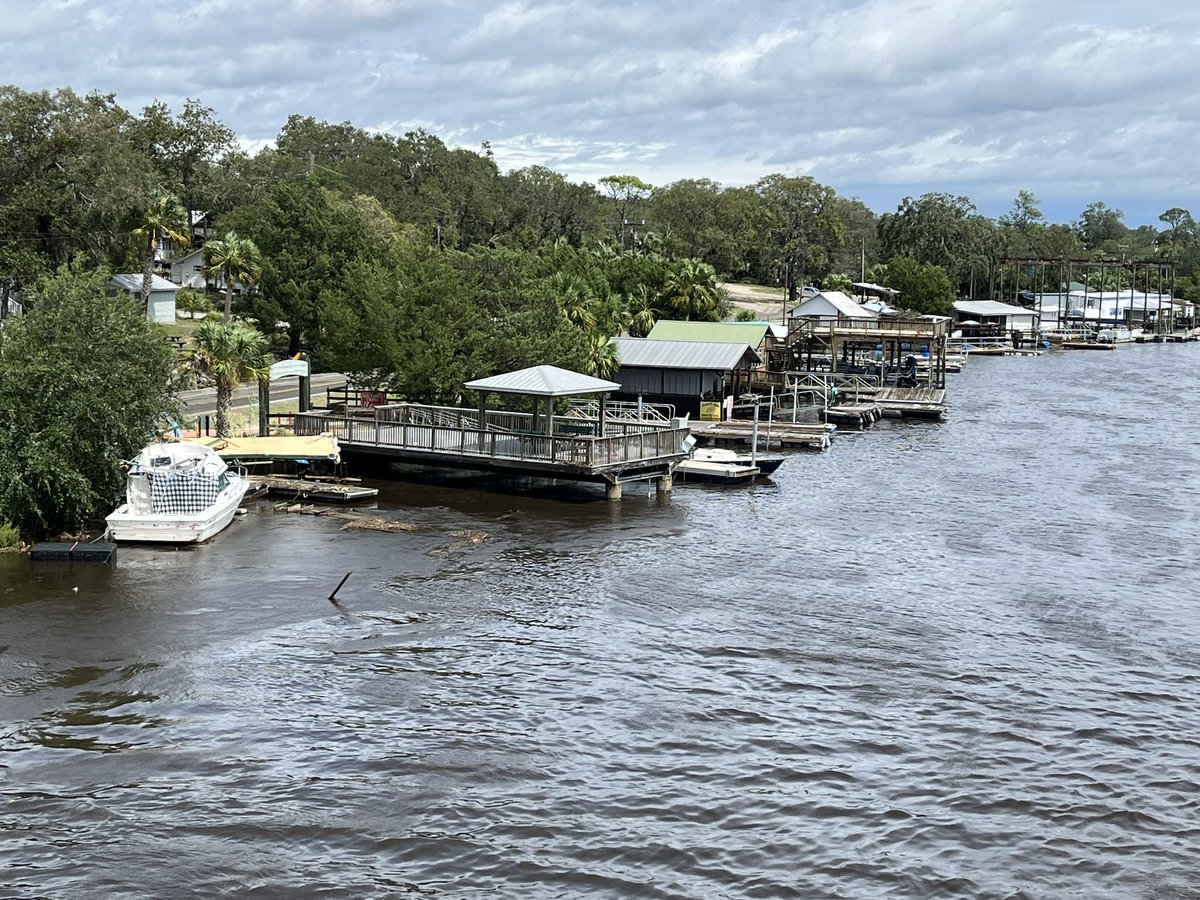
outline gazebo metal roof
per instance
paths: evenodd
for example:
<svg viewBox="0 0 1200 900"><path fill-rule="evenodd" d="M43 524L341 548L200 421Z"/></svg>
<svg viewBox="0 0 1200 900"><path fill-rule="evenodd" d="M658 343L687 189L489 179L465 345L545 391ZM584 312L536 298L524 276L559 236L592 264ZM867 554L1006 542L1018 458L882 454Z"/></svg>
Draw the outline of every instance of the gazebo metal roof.
<svg viewBox="0 0 1200 900"><path fill-rule="evenodd" d="M465 389L483 392L517 394L540 397L559 397L606 393L620 390L620 384L549 365L541 365L464 383Z"/></svg>

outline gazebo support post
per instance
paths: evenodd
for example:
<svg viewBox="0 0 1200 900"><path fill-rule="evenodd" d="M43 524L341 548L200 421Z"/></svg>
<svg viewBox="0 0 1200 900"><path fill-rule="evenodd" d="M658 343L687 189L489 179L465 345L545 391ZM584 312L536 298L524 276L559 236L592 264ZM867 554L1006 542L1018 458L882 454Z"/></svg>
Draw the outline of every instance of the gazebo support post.
<svg viewBox="0 0 1200 900"><path fill-rule="evenodd" d="M606 499L610 501L618 501L622 499L623 491L621 483L608 483L606 486Z"/></svg>
<svg viewBox="0 0 1200 900"><path fill-rule="evenodd" d="M599 403L599 416L597 428L597 437L605 437L607 410L607 403L608 393L601 393Z"/></svg>

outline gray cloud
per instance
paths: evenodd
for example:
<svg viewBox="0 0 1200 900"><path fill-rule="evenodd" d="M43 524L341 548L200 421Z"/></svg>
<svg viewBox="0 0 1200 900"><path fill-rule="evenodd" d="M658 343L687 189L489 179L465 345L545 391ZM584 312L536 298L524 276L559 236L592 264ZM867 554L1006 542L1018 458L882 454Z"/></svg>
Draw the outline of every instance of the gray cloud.
<svg viewBox="0 0 1200 900"><path fill-rule="evenodd" d="M1081 4L1067 0L886 0L734 3L723 0L648 3L569 0L338 0L207 0L171 4L108 0L53 0L36 4L0 0L0 80L28 89L60 87L111 92L133 110L159 98L177 107L186 97L199 97L252 146L270 140L291 112L398 132L422 125L449 142L475 148L488 139L503 169L542 163L580 181L629 172L658 185L689 176L742 185L769 173L808 174L885 212L905 197L937 189L970 195L987 214L1001 214L1021 187L1035 191L1052 219L1067 221L1095 199L1125 210L1130 224L1152 223L1167 206L1200 207L1190 150L1200 112L1200 12L1179 0L1140 6L1110 0Z"/></svg>

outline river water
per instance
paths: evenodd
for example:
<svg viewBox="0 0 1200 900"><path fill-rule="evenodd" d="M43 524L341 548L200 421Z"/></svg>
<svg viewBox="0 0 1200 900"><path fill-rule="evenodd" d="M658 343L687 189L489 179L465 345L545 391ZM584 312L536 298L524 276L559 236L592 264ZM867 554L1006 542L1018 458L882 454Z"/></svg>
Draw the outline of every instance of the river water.
<svg viewBox="0 0 1200 900"><path fill-rule="evenodd" d="M1194 561L1200 546L1197 345L1163 345L1025 359L975 359L949 383L953 410L943 424L885 422L863 435L840 435L827 454L793 454L771 482L733 490L679 485L666 503L639 487L610 504L597 487L482 481L476 476L420 477L386 484L376 515L412 524L405 534L342 530L342 520L281 513L262 501L209 545L186 550L121 547L116 567L48 565L0 554L0 897L266 896L777 897L1200 897L1200 629ZM336 608L326 597L350 570Z"/></svg>

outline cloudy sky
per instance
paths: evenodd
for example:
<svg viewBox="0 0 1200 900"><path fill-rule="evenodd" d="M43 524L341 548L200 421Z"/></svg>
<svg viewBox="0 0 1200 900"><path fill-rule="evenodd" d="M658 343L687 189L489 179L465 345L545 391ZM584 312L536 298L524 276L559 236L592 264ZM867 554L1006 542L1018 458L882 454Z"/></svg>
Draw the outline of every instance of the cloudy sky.
<svg viewBox="0 0 1200 900"><path fill-rule="evenodd" d="M970 196L985 215L1001 215L1021 188L1034 191L1051 221L1070 222L1093 200L1124 210L1127 225L1154 224L1165 209L1181 205L1200 217L1200 185L1195 160L1200 104L1200 5L1188 0L824 0L700 0L653 2L584 0L0 0L0 81L29 90L65 87L114 93L132 111L158 98L178 109L184 97L200 98L252 148L271 142L290 113L399 133L422 126L450 144L475 148L488 140L503 170L541 163L578 181L631 173L655 185L704 176L729 186L747 184L766 174L808 175L884 213L907 197L937 190Z"/></svg>

